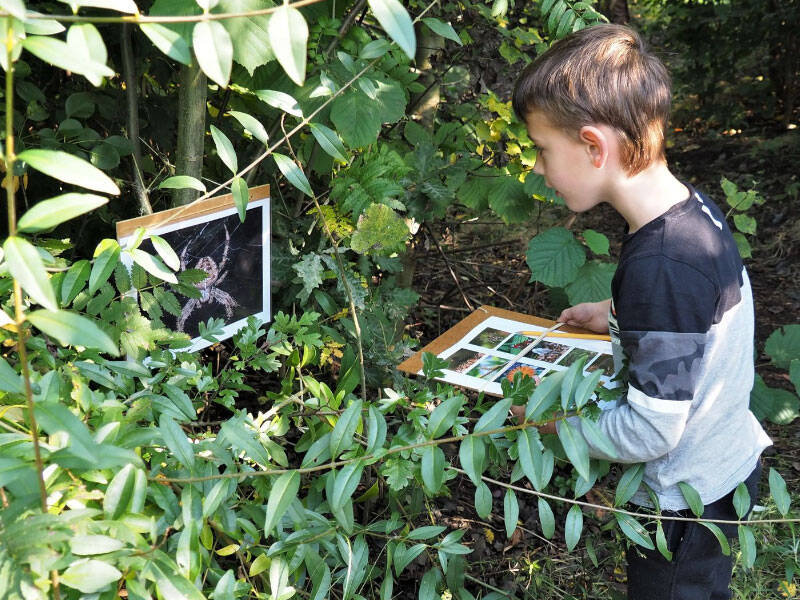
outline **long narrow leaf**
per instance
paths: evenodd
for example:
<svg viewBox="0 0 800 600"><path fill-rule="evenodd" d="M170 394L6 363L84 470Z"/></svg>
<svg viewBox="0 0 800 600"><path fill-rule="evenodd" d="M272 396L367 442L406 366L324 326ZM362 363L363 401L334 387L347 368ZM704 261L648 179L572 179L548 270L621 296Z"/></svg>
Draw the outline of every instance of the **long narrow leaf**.
<svg viewBox="0 0 800 600"><path fill-rule="evenodd" d="M64 182L114 195L119 195L120 191L117 185L104 173L88 162L76 156L59 150L31 149L20 153L17 158L38 171Z"/></svg>
<svg viewBox="0 0 800 600"><path fill-rule="evenodd" d="M264 535L268 536L287 510L289 506L296 498L300 483L300 474L296 471L292 471L280 475L274 482L269 496L266 514L266 519L264 529Z"/></svg>
<svg viewBox="0 0 800 600"><path fill-rule="evenodd" d="M281 172L293 186L301 191L310 197L313 197L313 192L307 179L301 168L292 160L287 156L277 153L273 153L272 155L277 165Z"/></svg>
<svg viewBox="0 0 800 600"><path fill-rule="evenodd" d="M18 231L34 233L50 229L68 220L91 211L107 203L108 198L90 194L68 193L38 203L28 210L20 219L18 223Z"/></svg>
<svg viewBox="0 0 800 600"><path fill-rule="evenodd" d="M91 320L75 313L63 310L38 310L28 314L28 319L34 326L64 345L71 345L97 349L117 357L119 351L116 345L106 333L102 330Z"/></svg>
<svg viewBox="0 0 800 600"><path fill-rule="evenodd" d="M26 240L16 236L9 236L3 246L9 271L13 277L17 280L23 289L35 302L52 310L57 310L58 306L53 288L40 256L35 247Z"/></svg>

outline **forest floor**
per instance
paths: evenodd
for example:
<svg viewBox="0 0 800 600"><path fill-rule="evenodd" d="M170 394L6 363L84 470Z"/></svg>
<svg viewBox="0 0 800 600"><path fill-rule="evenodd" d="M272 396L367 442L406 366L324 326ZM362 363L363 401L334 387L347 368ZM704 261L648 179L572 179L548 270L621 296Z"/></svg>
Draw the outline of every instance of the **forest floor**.
<svg viewBox="0 0 800 600"><path fill-rule="evenodd" d="M796 166L800 157L800 130L756 129L736 135L674 133L667 156L674 172L709 196L723 208L725 199L719 180L724 175L745 190L754 186L767 200L757 211L758 234L751 238L753 257L745 261L751 277L756 307L757 371L770 386L792 389L786 374L771 368L763 351L765 339L781 325L800 322L800 208ZM443 524L468 529L465 541L476 549L468 558L473 593L494 589L519 598L625 598L624 554L625 543L617 529L604 527L612 516L608 513L586 514L591 548L582 543L570 554L563 543L563 532L557 530L552 541L540 536L535 497L520 498L521 534L508 541L504 530L501 489L495 490L495 509L488 520L481 520L473 510L473 486L466 480L463 486L456 486L452 497L436 503L433 516ZM411 323L423 346L483 303L548 318L556 318L562 305L534 283L528 283L530 272L525 262L526 247L537 226L509 226L493 221L462 221L455 215L438 230L440 248L429 240L420 244L414 284L422 299ZM784 558L798 551L787 540L789 532L772 529L760 532L764 549L754 572L747 573L737 566L733 598L783 598L778 586L784 577ZM765 474L771 466L781 471L791 491L800 489L800 418L787 426L765 425L775 444L764 453ZM611 257L617 258L625 223L611 208L603 205L578 217L572 225L577 231L589 227L606 234L611 241ZM599 484L593 499L613 498L613 482L617 473L613 472ZM546 209L548 224L570 221L567 208ZM426 567L421 564L409 568L409 578L420 576ZM567 509L561 506L560 521Z"/></svg>

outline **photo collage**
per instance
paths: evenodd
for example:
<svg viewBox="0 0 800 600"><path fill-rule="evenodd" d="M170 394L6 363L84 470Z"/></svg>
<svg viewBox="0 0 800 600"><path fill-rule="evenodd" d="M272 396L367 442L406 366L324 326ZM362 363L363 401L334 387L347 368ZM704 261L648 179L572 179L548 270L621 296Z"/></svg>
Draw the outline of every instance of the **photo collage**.
<svg viewBox="0 0 800 600"><path fill-rule="evenodd" d="M448 361L448 365L445 369L445 381L497 395L502 394L500 383L505 379L512 381L517 373L537 379L551 371L564 369L586 356L584 371L590 373L600 369L603 373L601 380L607 386L614 374L614 367L610 341L551 336L536 342L543 328L498 317L490 317L453 346L441 353L440 357Z"/></svg>

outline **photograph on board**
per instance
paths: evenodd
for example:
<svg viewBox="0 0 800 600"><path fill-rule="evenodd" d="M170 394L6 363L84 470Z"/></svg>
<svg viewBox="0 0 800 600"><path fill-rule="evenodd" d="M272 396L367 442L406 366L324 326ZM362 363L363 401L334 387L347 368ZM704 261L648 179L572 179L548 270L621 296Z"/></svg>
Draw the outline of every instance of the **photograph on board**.
<svg viewBox="0 0 800 600"><path fill-rule="evenodd" d="M475 337L468 341L469 344L483 347L493 349L509 335L509 332L499 330L492 328L486 328L475 336Z"/></svg>
<svg viewBox="0 0 800 600"><path fill-rule="evenodd" d="M462 373L468 370L486 355L469 349L461 349L446 359L448 362L448 369L458 373Z"/></svg>
<svg viewBox="0 0 800 600"><path fill-rule="evenodd" d="M532 378L538 382L538 381L546 371L544 368L519 362L515 362L496 379L498 383L502 380L505 379L512 383L517 373L521 374L524 377Z"/></svg>
<svg viewBox="0 0 800 600"><path fill-rule="evenodd" d="M514 334L504 342L496 349L499 351L517 355L521 352L535 340L535 338L520 334Z"/></svg>
<svg viewBox="0 0 800 600"><path fill-rule="evenodd" d="M467 375L484 379L492 379L509 361L505 358L489 355L468 372Z"/></svg>

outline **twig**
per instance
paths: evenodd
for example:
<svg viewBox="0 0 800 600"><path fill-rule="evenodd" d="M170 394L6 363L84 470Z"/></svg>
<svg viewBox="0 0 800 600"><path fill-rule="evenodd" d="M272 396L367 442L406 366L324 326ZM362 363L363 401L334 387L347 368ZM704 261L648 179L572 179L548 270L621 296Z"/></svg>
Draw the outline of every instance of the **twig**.
<svg viewBox="0 0 800 600"><path fill-rule="evenodd" d="M474 308L464 292L459 280L452 267L447 257L442 250L436 238L426 223L424 228L426 229L442 257L461 295L470 311L474 310Z"/></svg>

